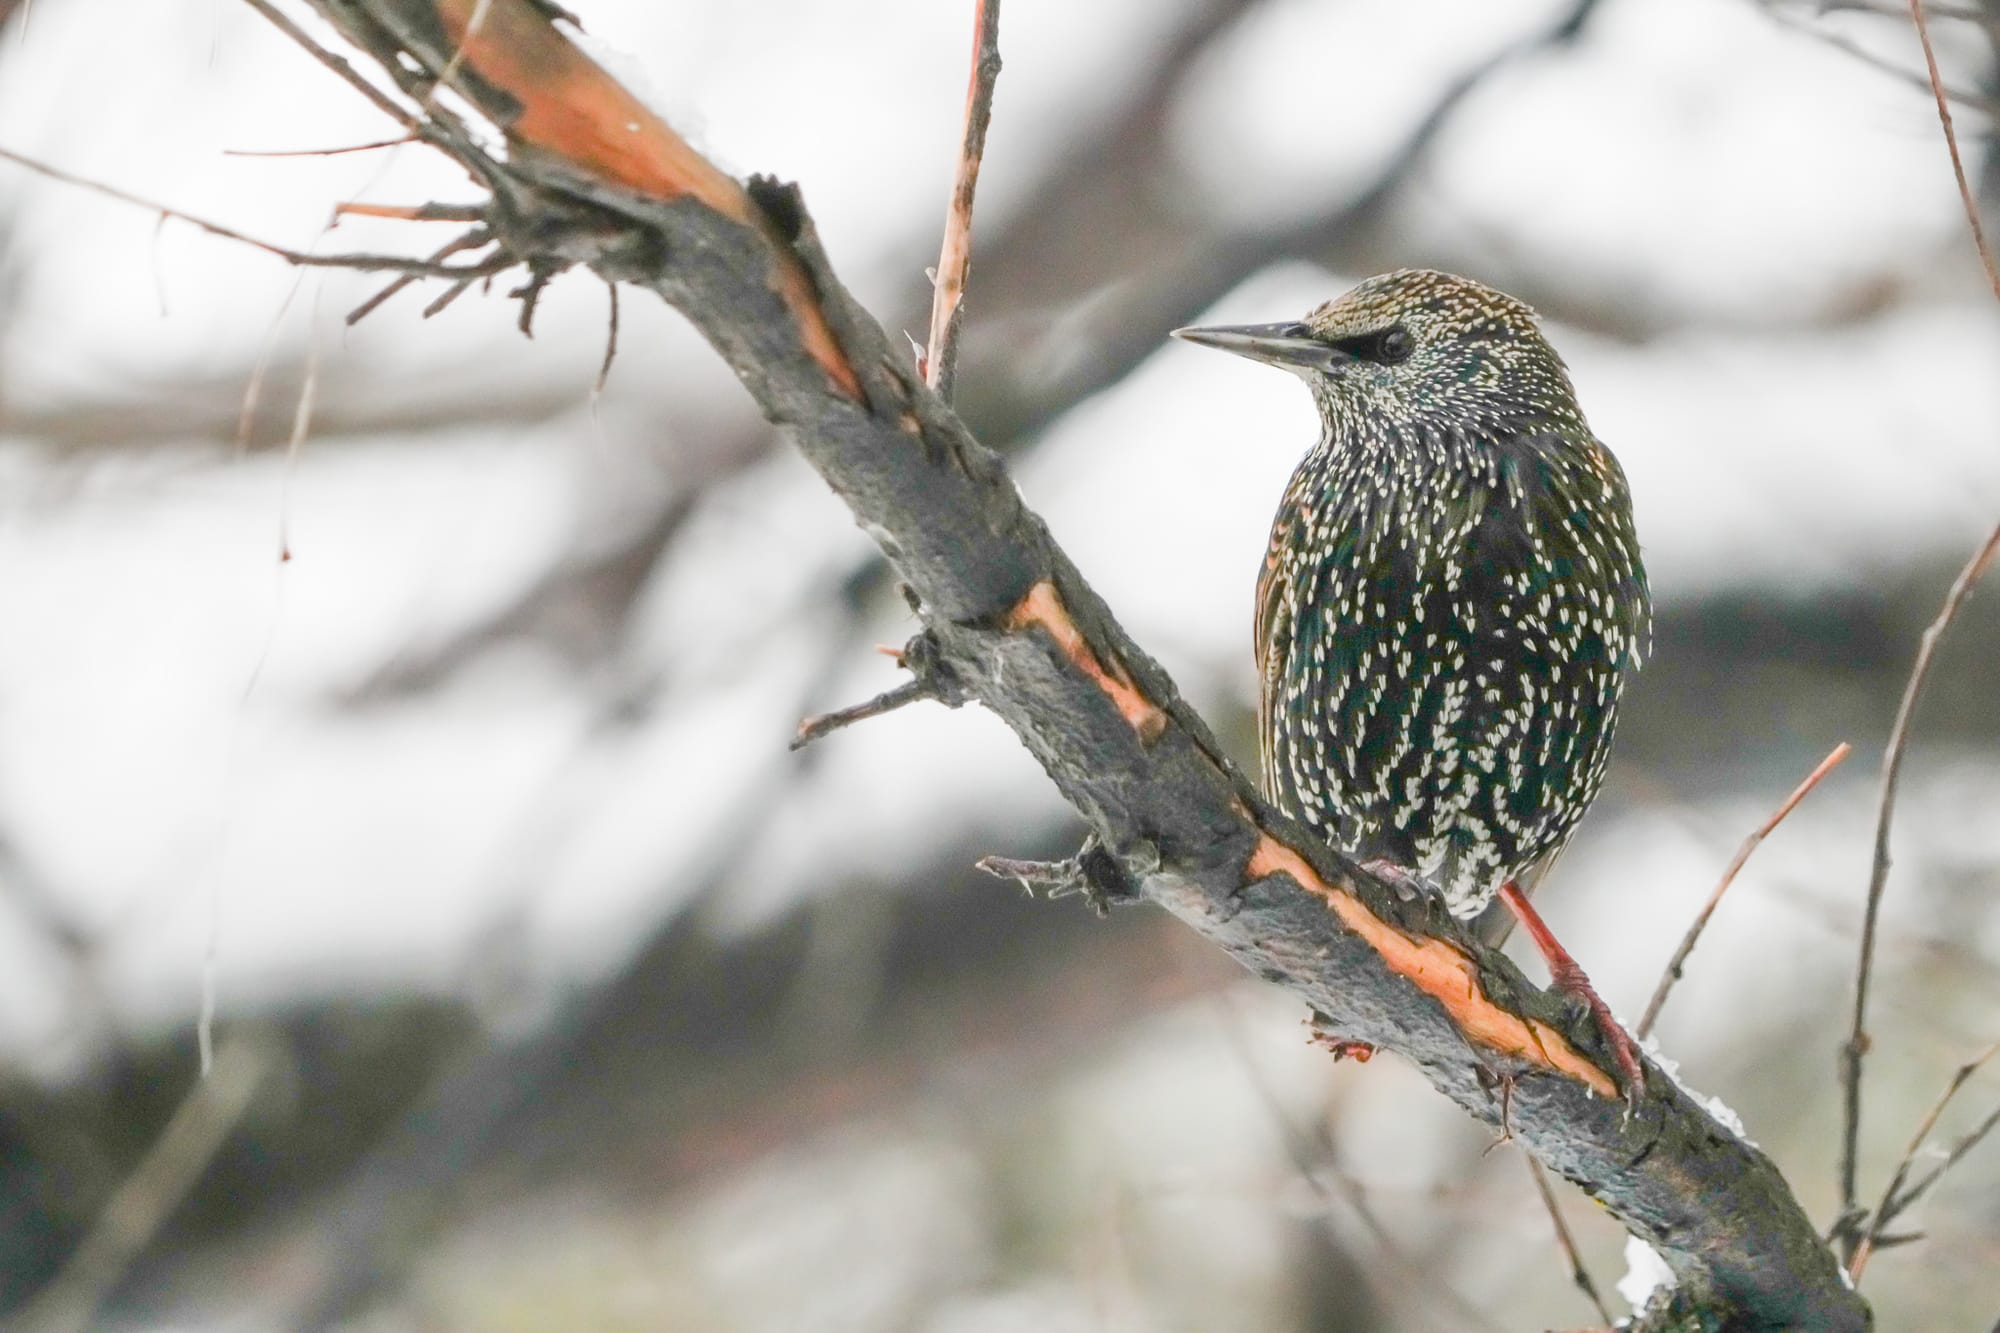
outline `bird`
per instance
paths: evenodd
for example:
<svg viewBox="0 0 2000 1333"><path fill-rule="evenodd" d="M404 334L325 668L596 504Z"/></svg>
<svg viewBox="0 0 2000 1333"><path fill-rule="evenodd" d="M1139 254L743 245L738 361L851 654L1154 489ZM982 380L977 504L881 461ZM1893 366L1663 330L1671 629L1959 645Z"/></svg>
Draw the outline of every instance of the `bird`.
<svg viewBox="0 0 2000 1333"><path fill-rule="evenodd" d="M1454 917L1475 918L1498 896L1544 955L1553 985L1592 1013L1633 1099L1644 1090L1643 1066L1633 1041L1530 903L1526 891L1565 847L1601 788L1625 683L1650 652L1651 604L1625 473L1586 421L1567 370L1528 304L1472 279L1434 270L1405 269L1372 277L1294 322L1175 329L1175 337L1291 371L1308 385L1322 428L1283 492L1256 587L1254 622L1261 785L1268 800L1333 845L1349 850L1403 893L1432 892Z"/></svg>

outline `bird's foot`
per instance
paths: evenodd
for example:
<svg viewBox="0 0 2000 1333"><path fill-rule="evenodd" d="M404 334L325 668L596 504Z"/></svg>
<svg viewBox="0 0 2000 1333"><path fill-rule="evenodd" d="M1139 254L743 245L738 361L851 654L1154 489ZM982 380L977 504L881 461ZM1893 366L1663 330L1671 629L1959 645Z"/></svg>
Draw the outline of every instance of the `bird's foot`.
<svg viewBox="0 0 2000 1333"><path fill-rule="evenodd" d="M1414 870L1386 859L1377 858L1362 862L1362 868L1388 884L1403 902L1414 902L1428 895L1436 895L1436 890L1424 877Z"/></svg>
<svg viewBox="0 0 2000 1333"><path fill-rule="evenodd" d="M1607 1004L1598 994L1580 967L1569 959L1566 966L1551 966L1551 988L1582 1004L1594 1019L1620 1075L1619 1081L1627 1102L1635 1106L1644 1095L1645 1075L1640 1051L1634 1039L1616 1019Z"/></svg>
<svg viewBox="0 0 2000 1333"><path fill-rule="evenodd" d="M1324 1015L1314 1011L1307 1020L1309 1040L1329 1051L1335 1060L1353 1059L1357 1063L1365 1063L1372 1058L1378 1048L1374 1044L1341 1035Z"/></svg>
<svg viewBox="0 0 2000 1333"><path fill-rule="evenodd" d="M1499 896L1524 927L1549 968L1552 989L1580 1002L1593 1016L1621 1077L1619 1081L1629 1108L1637 1106L1645 1090L1644 1066L1636 1042L1619 1024L1578 963L1558 941L1515 882L1509 881L1500 888Z"/></svg>
<svg viewBox="0 0 2000 1333"><path fill-rule="evenodd" d="M1113 907L1144 900L1141 889L1117 858L1111 855L1092 834L1075 856L1056 862L1029 861L999 856L986 856L976 863L976 867L998 877L1016 880L1031 896L1039 889L1049 900L1072 896L1082 897L1097 916L1106 917ZM1152 864L1157 867L1157 854L1152 855Z"/></svg>

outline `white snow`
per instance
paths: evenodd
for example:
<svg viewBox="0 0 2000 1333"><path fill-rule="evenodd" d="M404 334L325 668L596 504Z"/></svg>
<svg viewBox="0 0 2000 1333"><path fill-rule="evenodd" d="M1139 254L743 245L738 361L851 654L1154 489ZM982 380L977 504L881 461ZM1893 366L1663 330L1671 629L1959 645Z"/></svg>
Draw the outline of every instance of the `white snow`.
<svg viewBox="0 0 2000 1333"><path fill-rule="evenodd" d="M1671 1269L1654 1248L1636 1236L1628 1235L1625 1247L1626 1273L1616 1282L1616 1290L1636 1312L1642 1309L1658 1289L1674 1287L1676 1281Z"/></svg>

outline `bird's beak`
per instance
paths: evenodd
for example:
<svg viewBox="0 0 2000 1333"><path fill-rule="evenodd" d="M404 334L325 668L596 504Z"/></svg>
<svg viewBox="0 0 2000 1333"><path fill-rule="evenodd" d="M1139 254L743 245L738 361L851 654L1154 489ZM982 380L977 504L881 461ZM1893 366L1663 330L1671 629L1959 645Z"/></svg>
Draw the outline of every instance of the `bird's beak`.
<svg viewBox="0 0 2000 1333"><path fill-rule="evenodd" d="M1193 343L1222 350L1286 369L1327 368L1334 362L1352 360L1347 354L1320 339L1299 335L1296 322L1250 325L1189 327L1172 330L1172 336Z"/></svg>

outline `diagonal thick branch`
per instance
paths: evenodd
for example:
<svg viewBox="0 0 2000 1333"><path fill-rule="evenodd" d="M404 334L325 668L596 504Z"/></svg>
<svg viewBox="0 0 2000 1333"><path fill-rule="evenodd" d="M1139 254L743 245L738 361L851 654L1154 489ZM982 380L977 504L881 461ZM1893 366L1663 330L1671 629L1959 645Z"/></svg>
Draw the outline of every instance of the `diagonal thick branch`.
<svg viewBox="0 0 2000 1333"><path fill-rule="evenodd" d="M426 79L447 84L507 136L486 224L501 247L539 274L577 265L653 292L687 315L879 544L915 595L942 662L969 693L1015 729L1132 884L1255 973L1294 992L1342 1035L1399 1052L1470 1114L1510 1130L1537 1159L1592 1194L1673 1265L1681 1294L1736 1328L1863 1330L1870 1320L1770 1160L1720 1126L1663 1075L1630 1112L1615 1098L1594 1030L1447 919L1397 894L1266 807L1162 672L1125 633L1018 494L998 459L974 439L836 280L795 190L764 180L744 186L719 172L572 45L533 0L310 0L356 45L421 102Z"/></svg>

